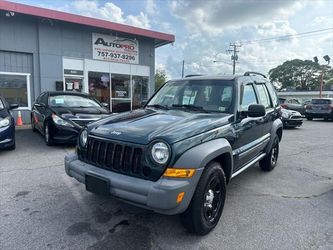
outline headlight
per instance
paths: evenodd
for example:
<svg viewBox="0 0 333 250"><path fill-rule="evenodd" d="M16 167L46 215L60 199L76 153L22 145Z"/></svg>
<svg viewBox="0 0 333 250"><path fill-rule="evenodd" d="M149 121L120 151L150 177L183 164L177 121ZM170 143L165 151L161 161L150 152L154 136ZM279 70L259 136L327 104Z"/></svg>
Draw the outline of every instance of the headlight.
<svg viewBox="0 0 333 250"><path fill-rule="evenodd" d="M63 119L58 116L54 114L52 114L52 118L55 124L62 126L73 127L74 127L73 125Z"/></svg>
<svg viewBox="0 0 333 250"><path fill-rule="evenodd" d="M288 119L290 116L290 114L285 112L282 112L282 117L286 119Z"/></svg>
<svg viewBox="0 0 333 250"><path fill-rule="evenodd" d="M170 154L168 146L164 143L162 142L158 142L154 144L151 151L152 157L155 162L159 164L166 164L169 159Z"/></svg>
<svg viewBox="0 0 333 250"><path fill-rule="evenodd" d="M7 117L1 120L0 121L0 128L3 127L8 126L9 125L11 120L9 119L11 118Z"/></svg>
<svg viewBox="0 0 333 250"><path fill-rule="evenodd" d="M84 147L86 146L87 142L87 137L88 135L87 130L83 130L80 135L79 140L81 146Z"/></svg>

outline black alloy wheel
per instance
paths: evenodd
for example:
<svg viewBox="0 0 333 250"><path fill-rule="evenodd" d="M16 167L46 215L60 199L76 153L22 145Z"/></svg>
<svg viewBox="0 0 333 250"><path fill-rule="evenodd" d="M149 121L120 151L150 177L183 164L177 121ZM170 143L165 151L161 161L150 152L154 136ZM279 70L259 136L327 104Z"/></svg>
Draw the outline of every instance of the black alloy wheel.
<svg viewBox="0 0 333 250"><path fill-rule="evenodd" d="M181 218L184 226L189 232L194 233L200 235L205 235L215 228L218 223L222 213L224 205L226 194L226 178L223 170L221 166L218 162L210 162L205 168L203 172L197 185L196 190L193 196L189 206L186 211L182 214Z"/></svg>

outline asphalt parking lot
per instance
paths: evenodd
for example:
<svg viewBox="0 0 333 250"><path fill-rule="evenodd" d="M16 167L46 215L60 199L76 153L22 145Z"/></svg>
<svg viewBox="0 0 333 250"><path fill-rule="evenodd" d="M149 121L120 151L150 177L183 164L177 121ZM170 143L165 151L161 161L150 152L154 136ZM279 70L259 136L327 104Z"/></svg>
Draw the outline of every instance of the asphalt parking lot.
<svg viewBox="0 0 333 250"><path fill-rule="evenodd" d="M109 199L86 192L85 187L65 174L63 163L64 156L74 151L74 146L61 146L47 147L40 135L32 132L29 128L17 130L17 150L0 152L0 249L333 249L333 122L317 121L305 121L302 128L285 130L283 140L280 145L279 163L275 170L269 173L262 172L258 166L254 166L231 181L227 188L227 198L223 214L217 228L208 235L203 237L188 234L182 226L177 216L165 216L124 204L114 199Z"/></svg>

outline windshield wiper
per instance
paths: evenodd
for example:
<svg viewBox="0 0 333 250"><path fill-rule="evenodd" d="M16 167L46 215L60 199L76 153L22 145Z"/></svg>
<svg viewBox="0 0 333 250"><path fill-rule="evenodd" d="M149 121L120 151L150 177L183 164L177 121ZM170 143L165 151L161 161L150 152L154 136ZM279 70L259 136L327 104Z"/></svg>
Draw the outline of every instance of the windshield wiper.
<svg viewBox="0 0 333 250"><path fill-rule="evenodd" d="M206 113L209 112L202 107L203 106L199 106L184 104L173 104L172 107L180 108L184 108L195 111L201 111Z"/></svg>
<svg viewBox="0 0 333 250"><path fill-rule="evenodd" d="M169 109L168 106L166 106L158 104L154 104L152 105L148 105L145 107L152 107L160 109L168 110Z"/></svg>

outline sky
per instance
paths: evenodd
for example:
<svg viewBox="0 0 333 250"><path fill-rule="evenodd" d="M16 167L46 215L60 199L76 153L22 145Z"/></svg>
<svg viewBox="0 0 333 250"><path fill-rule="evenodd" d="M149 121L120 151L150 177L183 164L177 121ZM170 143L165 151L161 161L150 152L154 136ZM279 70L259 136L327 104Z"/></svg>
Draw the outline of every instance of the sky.
<svg viewBox="0 0 333 250"><path fill-rule="evenodd" d="M182 73L182 61L184 60L184 74L232 74L232 66L230 50L230 43L237 43L238 47L238 60L236 64L236 74L248 71L255 71L267 74L269 70L281 64L285 61L295 59L312 60L315 55L319 58L319 63L325 64L323 56L328 54L333 61L333 28L333 11L333 0L189 0L60 0L13 0L16 2L73 13L158 31L175 35L175 42L156 49L155 62L157 70L165 70L169 79L180 78ZM301 34L314 31L314 33Z"/></svg>

